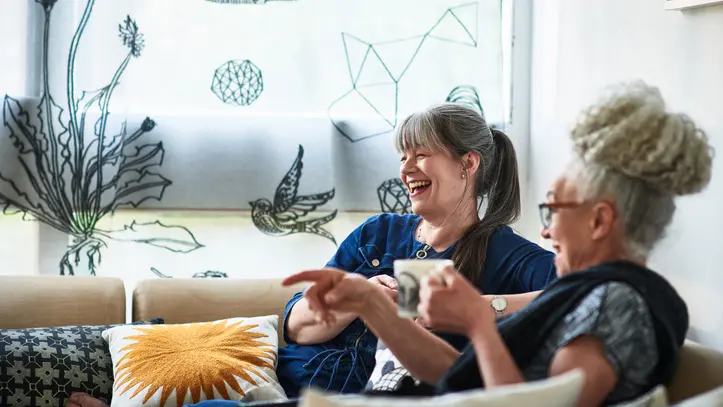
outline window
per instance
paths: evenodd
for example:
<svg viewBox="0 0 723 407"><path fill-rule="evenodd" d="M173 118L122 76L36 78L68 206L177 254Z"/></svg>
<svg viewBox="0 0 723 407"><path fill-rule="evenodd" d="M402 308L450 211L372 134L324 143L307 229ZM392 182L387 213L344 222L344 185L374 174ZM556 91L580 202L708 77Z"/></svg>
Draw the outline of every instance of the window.
<svg viewBox="0 0 723 407"><path fill-rule="evenodd" d="M399 119L430 104L452 100L483 108L488 121L499 125L509 121L511 94L511 1L491 0L302 0L267 0L252 4L214 0L43 1L17 3L3 29L24 35L2 36L3 47L19 64L0 64L0 73L11 72L12 84L0 82L9 95L29 95L36 99L22 99L12 107L36 119L40 92L27 91L38 83L30 74L34 72L57 106L40 108L42 120L53 123L58 144L56 155L45 149L44 199L18 159L0 163L0 174L11 174L20 192L34 192L24 207L51 211L35 236L52 227L68 235L71 243L64 259L40 259L43 272L72 265L75 272L86 273L90 265L99 273L135 278L194 275L211 269L242 277L265 269L287 274L290 265L322 265L334 251L333 238L338 243L368 215L385 210L404 211L405 193L394 181L398 174L398 158L390 134ZM307 217L326 218L322 233L292 233L300 230L268 230L268 225L251 215L275 210L275 191L283 184L316 203ZM34 58L43 54L43 19L51 18L47 66ZM0 194L9 201L26 199L6 183L0 186ZM29 170L39 177L37 165Z"/></svg>
<svg viewBox="0 0 723 407"><path fill-rule="evenodd" d="M27 90L29 67L28 61L30 54L28 46L28 24L29 20L28 9L30 5L28 1L7 1L0 3L0 36L1 40L0 53L0 94L25 95Z"/></svg>

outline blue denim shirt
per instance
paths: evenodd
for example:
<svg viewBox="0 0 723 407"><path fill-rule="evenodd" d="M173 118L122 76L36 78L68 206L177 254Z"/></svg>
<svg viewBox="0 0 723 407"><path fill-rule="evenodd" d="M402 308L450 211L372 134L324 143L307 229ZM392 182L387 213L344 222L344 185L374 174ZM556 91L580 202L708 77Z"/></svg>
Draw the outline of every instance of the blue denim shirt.
<svg viewBox="0 0 723 407"><path fill-rule="evenodd" d="M357 393L363 389L374 367L377 339L358 318L333 339L319 345L299 345L290 340L286 331L286 321L292 308L303 296L303 291L294 295L286 305L283 323L283 336L288 346L279 349L277 375L289 398L298 397L301 388L311 386L342 393ZM393 261L397 259L415 258L415 253L425 245L415 239L415 232L421 217L414 215L401 215L385 213L373 216L353 231L341 244L327 266L361 274L368 278L381 274L393 276ZM541 290L556 277L553 260L554 254L514 233L510 227L503 227L492 234L489 241L485 263L479 289L486 294L515 294ZM440 334L441 337L460 350L466 345L467 339L461 336ZM427 258L451 258L455 245L440 253L429 248Z"/></svg>

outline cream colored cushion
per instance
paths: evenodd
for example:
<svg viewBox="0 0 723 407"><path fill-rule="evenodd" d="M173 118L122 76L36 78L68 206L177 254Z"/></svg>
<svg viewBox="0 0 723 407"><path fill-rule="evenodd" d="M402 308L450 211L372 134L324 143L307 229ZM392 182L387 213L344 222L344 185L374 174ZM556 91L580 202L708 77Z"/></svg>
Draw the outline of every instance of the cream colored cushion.
<svg viewBox="0 0 723 407"><path fill-rule="evenodd" d="M612 407L667 407L668 405L667 395L665 387L661 385L656 387L647 393L633 400L623 403L616 404Z"/></svg>
<svg viewBox="0 0 723 407"><path fill-rule="evenodd" d="M674 405L676 407L702 407L723 406L723 387L717 388Z"/></svg>
<svg viewBox="0 0 723 407"><path fill-rule="evenodd" d="M430 407L505 407L513 406L520 407L570 407L574 406L579 396L583 382L583 373L579 370L575 370L562 375L556 376L545 380L530 382L486 390L475 390L427 398L390 398L378 396L369 397L361 396L329 396L315 390L309 390L304 393L299 405L301 407Z"/></svg>
<svg viewBox="0 0 723 407"><path fill-rule="evenodd" d="M214 399L245 401L249 399L280 400L286 398L275 373L278 354L277 329L278 315L252 318L237 318L208 322L182 324L143 326L124 326L112 328L103 332L103 338L108 342L113 365L114 384L112 402L113 407L159 406L168 407Z"/></svg>
<svg viewBox="0 0 723 407"><path fill-rule="evenodd" d="M126 318L125 309L126 299L123 281L117 278L82 276L0 276L0 329L12 329L69 326L74 325L105 325L125 323Z"/></svg>
<svg viewBox="0 0 723 407"><path fill-rule="evenodd" d="M161 317L169 324L211 321L239 317L254 317L270 315L278 315L281 323L286 304L293 294L301 290L303 286L283 287L280 279L222 279L174 278L172 279L152 279L139 282L133 293L133 320L139 320ZM281 346L285 345L281 337L278 338ZM146 319L145 315L153 315Z"/></svg>
<svg viewBox="0 0 723 407"><path fill-rule="evenodd" d="M717 388L723 386L723 353L719 351L692 341L686 340L680 354L680 360L674 378L667 388L668 398L671 404L680 402Z"/></svg>

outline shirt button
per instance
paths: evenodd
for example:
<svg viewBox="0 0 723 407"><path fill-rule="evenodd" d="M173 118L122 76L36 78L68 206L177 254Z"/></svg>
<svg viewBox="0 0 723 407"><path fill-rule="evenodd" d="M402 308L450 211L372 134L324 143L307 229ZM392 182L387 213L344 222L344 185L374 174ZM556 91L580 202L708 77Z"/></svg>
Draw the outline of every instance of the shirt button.
<svg viewBox="0 0 723 407"><path fill-rule="evenodd" d="M373 267L378 267L380 265L380 261L377 259L373 259L371 263L372 263Z"/></svg>

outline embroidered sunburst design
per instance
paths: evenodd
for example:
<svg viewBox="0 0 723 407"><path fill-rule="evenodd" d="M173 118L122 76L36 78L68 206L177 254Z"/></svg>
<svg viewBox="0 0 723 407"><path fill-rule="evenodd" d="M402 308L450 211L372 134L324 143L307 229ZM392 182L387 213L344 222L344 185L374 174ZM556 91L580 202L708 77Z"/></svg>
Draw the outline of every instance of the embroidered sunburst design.
<svg viewBox="0 0 723 407"><path fill-rule="evenodd" d="M228 324L226 320L214 322L172 325L158 325L135 328L141 334L128 336L123 339L137 341L122 348L120 352L129 351L116 362L117 374L114 386L123 394L137 386L130 398L134 397L144 390L148 389L143 401L144 405L160 388L162 392L159 405L163 406L175 389L177 406L181 407L189 390L194 404L199 402L201 390L208 400L214 398L214 388L226 399L230 399L226 385L240 394L245 395L237 377L258 386L251 373L268 382L260 368L274 369L276 354L273 345L257 339L268 338L266 334L250 331L259 325L253 324L244 325L244 320Z"/></svg>

